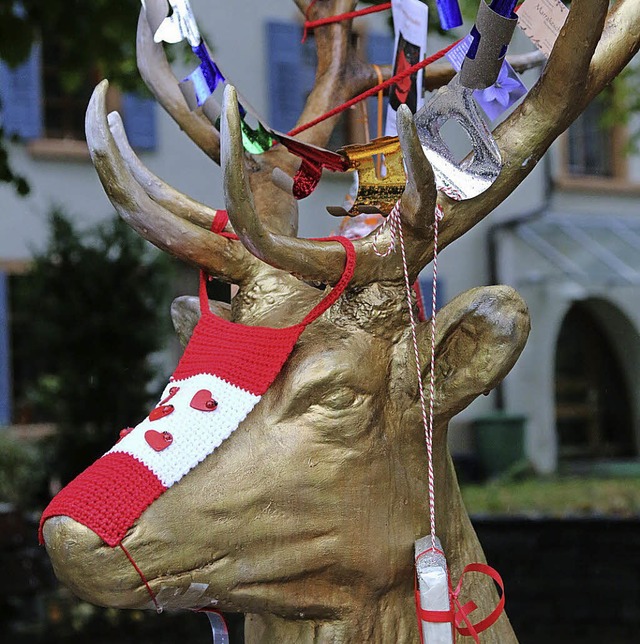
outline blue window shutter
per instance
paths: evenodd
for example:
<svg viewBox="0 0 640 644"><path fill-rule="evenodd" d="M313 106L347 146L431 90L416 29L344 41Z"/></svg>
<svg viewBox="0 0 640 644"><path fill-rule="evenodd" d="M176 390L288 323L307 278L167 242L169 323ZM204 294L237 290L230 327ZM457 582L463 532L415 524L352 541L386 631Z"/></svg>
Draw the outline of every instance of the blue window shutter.
<svg viewBox="0 0 640 644"><path fill-rule="evenodd" d="M379 65L389 65L393 63L394 39L392 35L377 33L370 33L367 38L367 54L368 62ZM373 139L378 136L377 128L378 110L378 100L376 95L368 100L368 109L370 129L370 135ZM387 96L384 99L384 106L385 114L388 101ZM383 135L384 133L384 113L383 115Z"/></svg>
<svg viewBox="0 0 640 644"><path fill-rule="evenodd" d="M0 271L0 427L8 425L11 420L11 395L10 372L9 337L8 290L8 280L5 272Z"/></svg>
<svg viewBox="0 0 640 644"><path fill-rule="evenodd" d="M121 102L123 122L128 139L132 147L142 150L154 150L157 145L156 120L156 103L154 99L142 96L135 93L124 93Z"/></svg>
<svg viewBox="0 0 640 644"><path fill-rule="evenodd" d="M305 100L312 88L315 75L315 49L312 42L301 44L302 28L294 23L268 22L267 27L269 102L269 124L276 130L287 132L294 127L303 109Z"/></svg>
<svg viewBox="0 0 640 644"><path fill-rule="evenodd" d="M301 58L299 68L299 74L302 97L302 101L297 118L301 115L305 103L315 84L317 61L317 54L316 45L313 37L309 37L305 42L300 44L301 52Z"/></svg>
<svg viewBox="0 0 640 644"><path fill-rule="evenodd" d="M17 67L13 68L0 60L0 92L2 123L6 135L17 135L26 139L40 138L43 134L42 80L41 65L41 45L38 43L33 45L29 58Z"/></svg>

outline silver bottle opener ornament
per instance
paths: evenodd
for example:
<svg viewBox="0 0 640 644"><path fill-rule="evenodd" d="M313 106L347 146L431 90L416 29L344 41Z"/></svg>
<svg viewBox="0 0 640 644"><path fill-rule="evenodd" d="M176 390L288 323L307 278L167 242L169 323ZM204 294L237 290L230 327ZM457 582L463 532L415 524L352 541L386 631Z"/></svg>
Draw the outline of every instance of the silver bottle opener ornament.
<svg viewBox="0 0 640 644"><path fill-rule="evenodd" d="M481 0L473 33L477 32L461 69L446 87L440 88L433 99L416 113L414 119L419 139L426 157L433 167L437 188L455 200L463 200L475 197L491 186L501 171L502 162L499 150L473 98L473 91L493 85L497 78L518 18L505 17L491 8ZM472 148L471 156L459 163L441 135L441 129L448 120L454 120L463 128L471 140ZM504 0L494 0L492 5L499 5L511 17L514 4Z"/></svg>

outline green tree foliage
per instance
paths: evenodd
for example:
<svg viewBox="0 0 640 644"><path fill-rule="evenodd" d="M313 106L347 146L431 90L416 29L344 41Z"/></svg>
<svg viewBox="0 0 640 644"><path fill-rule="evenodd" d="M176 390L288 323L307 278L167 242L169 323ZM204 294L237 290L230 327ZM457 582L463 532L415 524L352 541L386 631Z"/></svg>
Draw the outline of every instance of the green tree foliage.
<svg viewBox="0 0 640 644"><path fill-rule="evenodd" d="M140 8L140 0L92 0L88 3L77 0L0 0L0 58L12 66L20 64L28 57L33 43L38 40L55 40L57 47L58 64L65 92L74 92L90 77L100 76L106 77L126 90L140 86L135 60L135 38L137 19ZM26 178L16 173L12 166L8 152L5 133L0 125L0 182L11 184L20 195L29 193L29 186Z"/></svg>
<svg viewBox="0 0 640 644"><path fill-rule="evenodd" d="M35 445L18 440L10 436L7 431L3 429L0 433L0 503L9 503L19 507L30 508L37 504L36 498L42 491L45 481L45 472L42 461L42 455Z"/></svg>
<svg viewBox="0 0 640 644"><path fill-rule="evenodd" d="M150 384L157 371L150 362L150 356L161 348L166 329L169 262L117 218L86 233L79 233L70 220L59 212L53 212L50 218L50 239L44 252L36 257L32 269L14 294L16 316L13 332L17 339L13 364L28 369L34 380L20 393L17 413L29 412L32 420L50 421L57 424L58 430L50 450L51 472L66 482L108 449L116 440L120 429L137 424L146 414L151 397Z"/></svg>
<svg viewBox="0 0 640 644"><path fill-rule="evenodd" d="M21 0L17 2L3 0L0 4L0 58L14 66L25 60L29 53L33 42L37 39L55 38L60 47L58 64L63 71L67 88L72 91L91 73L98 69L101 74L114 80L126 88L134 87L137 76L135 64L135 28L140 7L140 0L94 0L87 2L76 0Z"/></svg>

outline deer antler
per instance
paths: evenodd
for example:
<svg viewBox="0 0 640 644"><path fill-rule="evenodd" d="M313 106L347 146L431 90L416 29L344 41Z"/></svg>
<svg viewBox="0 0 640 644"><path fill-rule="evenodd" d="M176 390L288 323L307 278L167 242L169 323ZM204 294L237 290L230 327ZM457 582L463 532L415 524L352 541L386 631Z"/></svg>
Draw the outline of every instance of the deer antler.
<svg viewBox="0 0 640 644"><path fill-rule="evenodd" d="M574 0L565 24L556 43L544 73L520 106L493 134L506 162L496 182L484 193L473 199L456 203L443 196L440 197L446 215L441 229L440 242L443 248L469 230L499 205L530 172L558 135L563 132L580 113L592 98L604 88L634 56L640 46L640 4L631 0L618 1L607 17L608 0Z"/></svg>
<svg viewBox="0 0 640 644"><path fill-rule="evenodd" d="M235 230L243 244L257 257L267 263L308 280L335 283L340 279L344 262L344 251L338 242L319 242L275 234L266 229L257 215L254 200L247 181L235 90L231 85L225 89L221 126L222 146L222 161L226 206ZM432 256L432 226L436 194L432 170L422 151L410 111L405 108L398 111L398 130L404 153L408 184L402 198L402 221L406 228L408 263L413 280ZM397 253L383 259L375 255L372 236L355 243L358 261L352 284L366 284L379 279L402 280L402 269Z"/></svg>
<svg viewBox="0 0 640 644"><path fill-rule="evenodd" d="M219 164L220 160L220 146L218 133L208 119L199 111L191 111L179 89L178 80L173 73L167 60L162 43L154 43L152 31L147 20L145 9L142 7L139 17L137 31L136 48L138 69L145 83L154 96L168 113L199 148L215 162Z"/></svg>
<svg viewBox="0 0 640 644"><path fill-rule="evenodd" d="M299 122L305 122L325 112L337 103L347 100L375 82L376 77L371 66L363 63L356 55L351 39L351 21L318 28L315 33L318 55L318 65L315 86L306 103ZM219 135L205 117L189 110L178 88L178 82L169 65L162 46L153 42L153 36L143 8L139 17L137 42L138 64L143 79L165 109L198 146L216 162L220 161ZM260 156L247 156L239 146L234 157L235 166L244 170L245 164L249 160L248 182L259 203L269 208L263 212L258 212L255 221L262 228L264 222L274 234L280 233L286 245L291 243L297 227L297 203L273 186L270 179L272 168L277 167L290 174L294 172L299 159L278 147ZM153 199L181 216L201 225L210 215L155 177L150 178L150 174L123 142L119 130L114 128L113 132L125 162L140 184L146 186ZM353 10L357 0L335 0L316 4L312 10L313 18ZM335 123L333 118L299 137L309 142L322 145L328 140ZM342 246L323 245L323 252L330 246L335 261L331 262L324 256L314 273L318 279L326 271L325 262L332 264L338 277L342 266ZM296 2L302 12L306 14L308 3L302 1ZM256 253L262 260L267 256L263 253ZM189 214L189 207L194 205L194 212ZM271 263L277 263L277 259L271 258ZM251 243L245 236L244 243ZM252 203L252 213L256 214ZM297 272L307 275L306 271Z"/></svg>
<svg viewBox="0 0 640 644"><path fill-rule="evenodd" d="M187 220L175 215L162 205L153 200L131 174L130 169L123 159L110 127L106 113L106 93L109 83L103 80L95 89L87 109L86 126L86 136L93 163L108 197L122 218L142 236L160 248L191 264L201 267L227 281L242 284L255 272L257 261L238 243L214 234Z"/></svg>
<svg viewBox="0 0 640 644"><path fill-rule="evenodd" d="M318 60L314 87L307 100L297 124L306 123L373 86L379 81L372 65L364 63L358 56L351 38L352 32L352 21L348 20L320 27L314 29ZM334 0L329 2L316 2L311 9L309 17L313 20L354 11L358 0ZM315 145L324 146L329 139L335 125L337 117L333 117L298 135L299 139ZM300 0L295 2L305 16L310 3Z"/></svg>
<svg viewBox="0 0 640 644"><path fill-rule="evenodd" d="M555 138L636 53L640 44L640 6L630 0L620 0L607 16L608 0L574 0L566 23L542 77L517 110L494 133L506 163L499 177L490 189L474 199L455 203L443 195L438 196L445 212L439 237L443 248L470 229L506 198L533 168ZM223 148L226 199L232 221L242 241L258 259L315 281L337 282L342 271L343 253L341 245L296 239L297 203L273 185L269 177L274 166L292 174L298 160L279 146L260 156L247 155L242 149L235 95L229 91L222 115L225 144ZM317 28L318 64L315 87L308 100L300 120L306 121L373 83L370 67L356 58L350 38L350 24L346 22ZM434 206L433 173L421 150L412 121L402 110L399 114L399 129L409 181L401 202L412 278L432 257L432 221ZM196 143L217 160L219 136L204 117L188 110L161 47L154 43L145 15L141 15L138 33L139 63L144 78L158 98ZM123 157L113 167L133 173L138 191L144 184L146 204L162 210L166 217L169 210L189 221L203 226L212 215L206 207L187 199L150 174L127 148L116 121L112 120L113 130L105 129L112 143L105 148ZM402 276L398 258L395 254L383 260L374 255L371 236L356 243L359 259L354 282L362 284L378 279L395 280ZM143 208L136 225L143 236L225 278L235 279L235 268L218 266L218 261L202 255L202 262L182 243L168 237L169 226L160 237L155 225L146 220ZM311 17L348 11L355 5L354 0L335 0L313 4ZM327 140L333 124L326 122L304 133L301 138L322 146ZM207 235L195 245L203 247L213 243ZM177 236L185 234L172 217ZM296 4L304 12L309 3L299 0ZM235 249L236 260L250 255ZM132 202L125 199L120 202L121 209ZM215 243L229 248L229 241Z"/></svg>

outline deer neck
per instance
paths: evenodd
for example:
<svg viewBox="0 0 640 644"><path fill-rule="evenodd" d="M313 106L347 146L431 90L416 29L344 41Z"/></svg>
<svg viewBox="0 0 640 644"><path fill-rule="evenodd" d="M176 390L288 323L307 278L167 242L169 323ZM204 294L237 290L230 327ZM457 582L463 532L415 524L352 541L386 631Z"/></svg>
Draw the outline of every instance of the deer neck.
<svg viewBox="0 0 640 644"><path fill-rule="evenodd" d="M437 458L440 471L436 476L436 499L446 499L446 506L437 508L437 525L436 530L442 542L446 556L452 583L455 588L463 573L464 567L471 563L488 563L471 521L464 505L453 463L447 448L441 445L436 447L441 454ZM471 615L472 622L477 622L491 613L498 603L499 599L494 582L486 576L474 573L464 576L462 590L459 599L462 606L472 599L478 607ZM518 641L507 615L503 612L494 625L482 633L481 640L484 644L517 644ZM471 642L471 638L460 637L456 641Z"/></svg>
<svg viewBox="0 0 640 644"><path fill-rule="evenodd" d="M292 642L303 644L359 644L415 643L419 642L418 623L414 604L413 542L406 548L406 562L394 585L385 588L354 584L351 588L338 587L327 604L332 605L331 615L321 617L308 615L303 611L291 610L289 616L283 617L272 614L248 615L245 622L245 637L248 644L278 644ZM447 450L435 458L439 471L438 498L447 498L446 506L441 505L438 510L438 532L446 552L453 583L456 584L465 565L474 562L485 562L484 554L466 513L449 454ZM475 622L490 613L499 600L491 581L475 574L466 579L461 599L463 604L472 599L479 605ZM482 634L482 642L494 644L516 644L517 640L507 617L503 614L494 626ZM428 533L428 519L425 507L408 511L415 516L407 522L415 524L418 537Z"/></svg>
<svg viewBox="0 0 640 644"><path fill-rule="evenodd" d="M247 615L245 622L245 641L249 644L278 644L293 642L297 644L361 644L365 642L373 644L386 644L390 642L418 642L418 634L414 602L412 594L413 583L410 579L406 588L392 590L382 595L363 597L351 605L343 607L341 616L335 620L285 619L271 614Z"/></svg>

